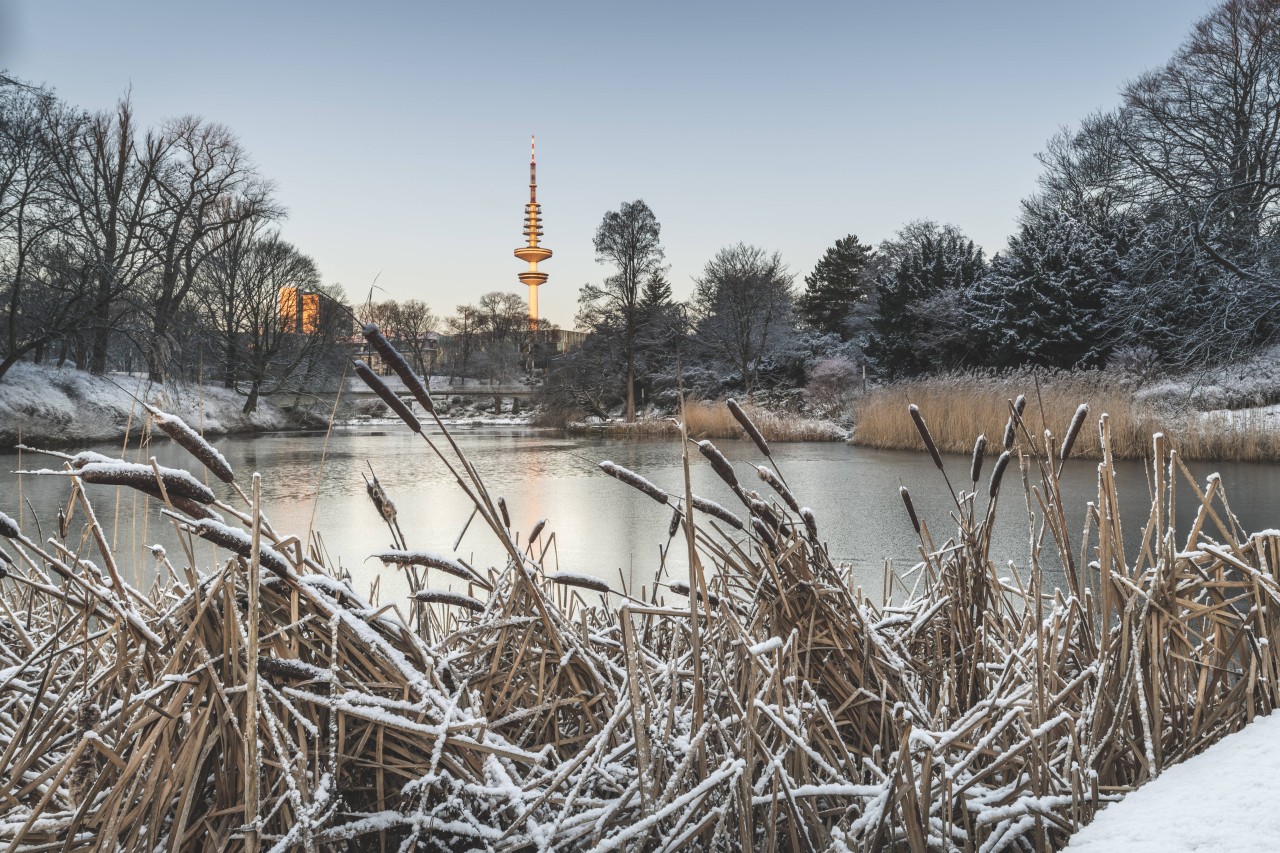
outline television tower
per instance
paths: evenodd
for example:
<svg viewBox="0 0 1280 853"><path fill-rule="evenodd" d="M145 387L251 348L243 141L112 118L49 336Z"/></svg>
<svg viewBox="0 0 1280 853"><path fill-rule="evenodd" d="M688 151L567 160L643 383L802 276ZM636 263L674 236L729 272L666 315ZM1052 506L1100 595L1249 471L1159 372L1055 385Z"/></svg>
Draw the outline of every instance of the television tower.
<svg viewBox="0 0 1280 853"><path fill-rule="evenodd" d="M529 294L528 299L529 319L531 327L536 328L538 320L538 287L547 281L548 275L538 270L538 263L552 257L552 251L539 245L539 239L543 232L540 216L540 206L536 198L536 162L533 136L531 139L530 184L530 199L525 208L525 221L523 232L528 241L527 245L517 248L514 252L515 257L529 264L529 269L518 275L519 280L528 286Z"/></svg>

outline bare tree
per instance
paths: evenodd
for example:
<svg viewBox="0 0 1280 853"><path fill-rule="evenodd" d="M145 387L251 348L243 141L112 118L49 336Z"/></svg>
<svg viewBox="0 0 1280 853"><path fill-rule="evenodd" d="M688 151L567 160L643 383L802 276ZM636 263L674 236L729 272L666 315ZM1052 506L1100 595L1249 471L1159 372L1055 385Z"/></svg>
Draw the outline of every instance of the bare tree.
<svg viewBox="0 0 1280 853"><path fill-rule="evenodd" d="M156 257L145 250L143 235L158 207L155 158L162 149L145 139L141 143L128 96L119 101L114 112L91 115L69 114L64 137L67 143L59 148L57 164L61 177L61 186L71 210L70 235L85 256L94 287L88 366L95 375L105 373L112 331L116 331L121 297L136 292L140 281L151 269Z"/></svg>
<svg viewBox="0 0 1280 853"><path fill-rule="evenodd" d="M453 316L446 320L446 327L450 334L446 352L450 373L449 380L452 385L455 378L467 376L470 362L476 348L481 326L480 311L473 305L460 305Z"/></svg>
<svg viewBox="0 0 1280 853"><path fill-rule="evenodd" d="M50 342L75 332L86 312L82 270L75 255L60 235L67 219L67 209L62 201L55 162L59 141L55 136L60 106L49 91L0 78L0 298L4 304L5 324L0 362L0 378L25 354L39 351Z"/></svg>
<svg viewBox="0 0 1280 853"><path fill-rule="evenodd" d="M1180 212L1198 246L1223 268L1248 279L1247 261L1259 236L1274 232L1280 194L1280 21L1280 0L1228 0L1200 21L1166 67L1140 77L1125 87L1119 139L1142 178L1148 204L1162 204Z"/></svg>
<svg viewBox="0 0 1280 853"><path fill-rule="evenodd" d="M272 184L260 177L233 133L221 125L186 117L169 123L162 132L148 138L146 154L159 197L158 215L149 220L147 232L149 247L156 257L157 270L150 296L153 335L147 361L153 379L163 379L168 361L171 325L195 283L198 270L229 236L234 223L254 220L271 221L284 214L272 198Z"/></svg>
<svg viewBox="0 0 1280 853"><path fill-rule="evenodd" d="M762 360L786 339L793 329L792 318L794 304L793 277L777 252L769 254L760 248L740 243L721 250L707 263L696 284L691 306L694 314L696 344L737 371L748 396L754 390Z"/></svg>
<svg viewBox="0 0 1280 853"><path fill-rule="evenodd" d="M282 390L287 383L328 339L325 327L297 323L291 306L282 303L282 294L290 287L295 293L316 291L320 285L320 277L314 261L274 234L251 241L244 255L240 271L241 298L245 304L242 359L247 386L244 410L247 415L255 410L260 396Z"/></svg>
<svg viewBox="0 0 1280 853"><path fill-rule="evenodd" d="M665 254L660 242L660 226L652 211L642 200L622 204L619 210L607 212L597 230L594 240L597 262L611 265L617 270L600 285L587 284L581 290L579 323L590 328L611 327L620 330L626 364L625 379L626 416L628 421L635 420L636 353L638 332L643 321L642 302L645 282L661 277L666 268L663 263Z"/></svg>
<svg viewBox="0 0 1280 853"><path fill-rule="evenodd" d="M440 323L439 318L432 314L428 305L420 300L410 299L399 303L392 328L396 339L403 349L410 357L418 372L424 376L429 375L432 365L427 365L427 357L429 353L434 356L434 350L431 339L431 333L435 332Z"/></svg>
<svg viewBox="0 0 1280 853"><path fill-rule="evenodd" d="M195 292L206 316L206 322L217 339L217 347L222 360L222 381L225 388L236 388L240 374L244 337L254 301L250 295L254 284L247 278L253 273L260 240L261 221L247 220L228 224L227 231L198 272Z"/></svg>

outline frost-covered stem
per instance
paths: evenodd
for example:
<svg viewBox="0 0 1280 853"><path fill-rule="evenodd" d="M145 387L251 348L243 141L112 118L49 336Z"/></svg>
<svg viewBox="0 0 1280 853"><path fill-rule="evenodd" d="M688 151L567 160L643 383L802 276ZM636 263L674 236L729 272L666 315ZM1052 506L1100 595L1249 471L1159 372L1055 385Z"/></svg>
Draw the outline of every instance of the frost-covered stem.
<svg viewBox="0 0 1280 853"><path fill-rule="evenodd" d="M259 772L257 723L258 711L258 656L261 519L261 474L255 471L252 478L252 524L251 533L252 549L249 564L248 593L248 641L246 646L247 686L247 701L244 744L246 781L245 795L246 851L254 853L259 849L258 825L259 809Z"/></svg>

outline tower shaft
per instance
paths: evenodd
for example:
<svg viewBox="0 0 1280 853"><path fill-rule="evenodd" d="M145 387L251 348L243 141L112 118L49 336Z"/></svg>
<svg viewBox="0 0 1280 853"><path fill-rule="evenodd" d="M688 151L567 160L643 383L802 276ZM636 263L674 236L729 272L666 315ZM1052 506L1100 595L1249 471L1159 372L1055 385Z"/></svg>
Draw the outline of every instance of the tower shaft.
<svg viewBox="0 0 1280 853"><path fill-rule="evenodd" d="M528 270L518 275L519 280L528 286L529 323L535 329L538 321L538 287L547 281L548 275L538 270L538 263L552 257L552 251L539 245L539 238L543 233L541 224L540 205L537 201L536 158L533 138L531 137L530 186L530 198L525 207L525 222L523 232L527 239L527 245L517 248L514 253L515 257L528 263Z"/></svg>

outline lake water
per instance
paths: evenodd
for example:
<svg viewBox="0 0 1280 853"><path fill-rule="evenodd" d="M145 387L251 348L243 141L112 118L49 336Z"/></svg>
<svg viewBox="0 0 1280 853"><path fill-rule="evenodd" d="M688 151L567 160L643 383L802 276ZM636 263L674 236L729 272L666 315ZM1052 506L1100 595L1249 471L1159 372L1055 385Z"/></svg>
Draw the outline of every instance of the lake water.
<svg viewBox="0 0 1280 853"><path fill-rule="evenodd" d="M322 534L331 562L348 567L361 591L380 575L383 600L406 589L399 574L366 557L390 546L389 533L367 497L361 473L373 469L398 507L400 524L410 546L449 553L472 512L470 502L420 438L398 427L339 431L331 437L322 467L325 436L289 434L221 438L214 442L247 486L252 471L262 472L265 512L277 532L304 536L312 526ZM494 496L505 496L514 528L525 535L539 519L548 519L542 541L551 539L547 568L592 574L635 590L654 581L672 512L598 470L600 460L614 460L677 494L682 492L681 446L677 440L584 437L518 428L458 429L455 436ZM918 543L899 496L899 485L907 486L939 545L953 532L951 497L927 453L863 449L837 443L774 444L774 458L802 505L812 507L833 558L853 564L867 590L881 591L886 558L901 571L917 561ZM164 542L178 563L174 532L152 503L109 487L88 486L100 521L116 542L122 572L144 585L156 569L145 545ZM1201 483L1210 472L1220 471L1232 506L1247 531L1280 526L1280 465L1246 463L1190 464ZM49 537L70 491L65 478L14 475L19 457L0 457L0 510L23 521L30 534L33 510ZM1005 480L992 555L1001 566L1011 560L1021 569L1028 561L1027 507L1015 466ZM1147 478L1140 462L1122 464L1117 472L1128 538L1137 537L1149 511ZM1064 472L1069 529L1077 539L1083 527L1086 502L1096 498L1096 462L1075 461ZM457 553L479 567L503 562L503 551L477 518L463 538ZM692 455L692 490L743 515L737 501L696 451ZM748 467L763 461L751 443L731 440L716 443L738 466L738 478L751 488L768 491ZM179 448L161 437L152 451L161 464L188 468L205 479L203 470ZM1179 526L1187 528L1194 509L1190 490L1179 491ZM953 484L967 479L968 458L952 457L947 462ZM679 540L667 559L671 575L687 574ZM27 468L60 468L60 461L24 454L20 463ZM115 457L121 452L117 445L88 448ZM224 497L230 491L215 479L212 485ZM213 560L207 545L197 558Z"/></svg>

